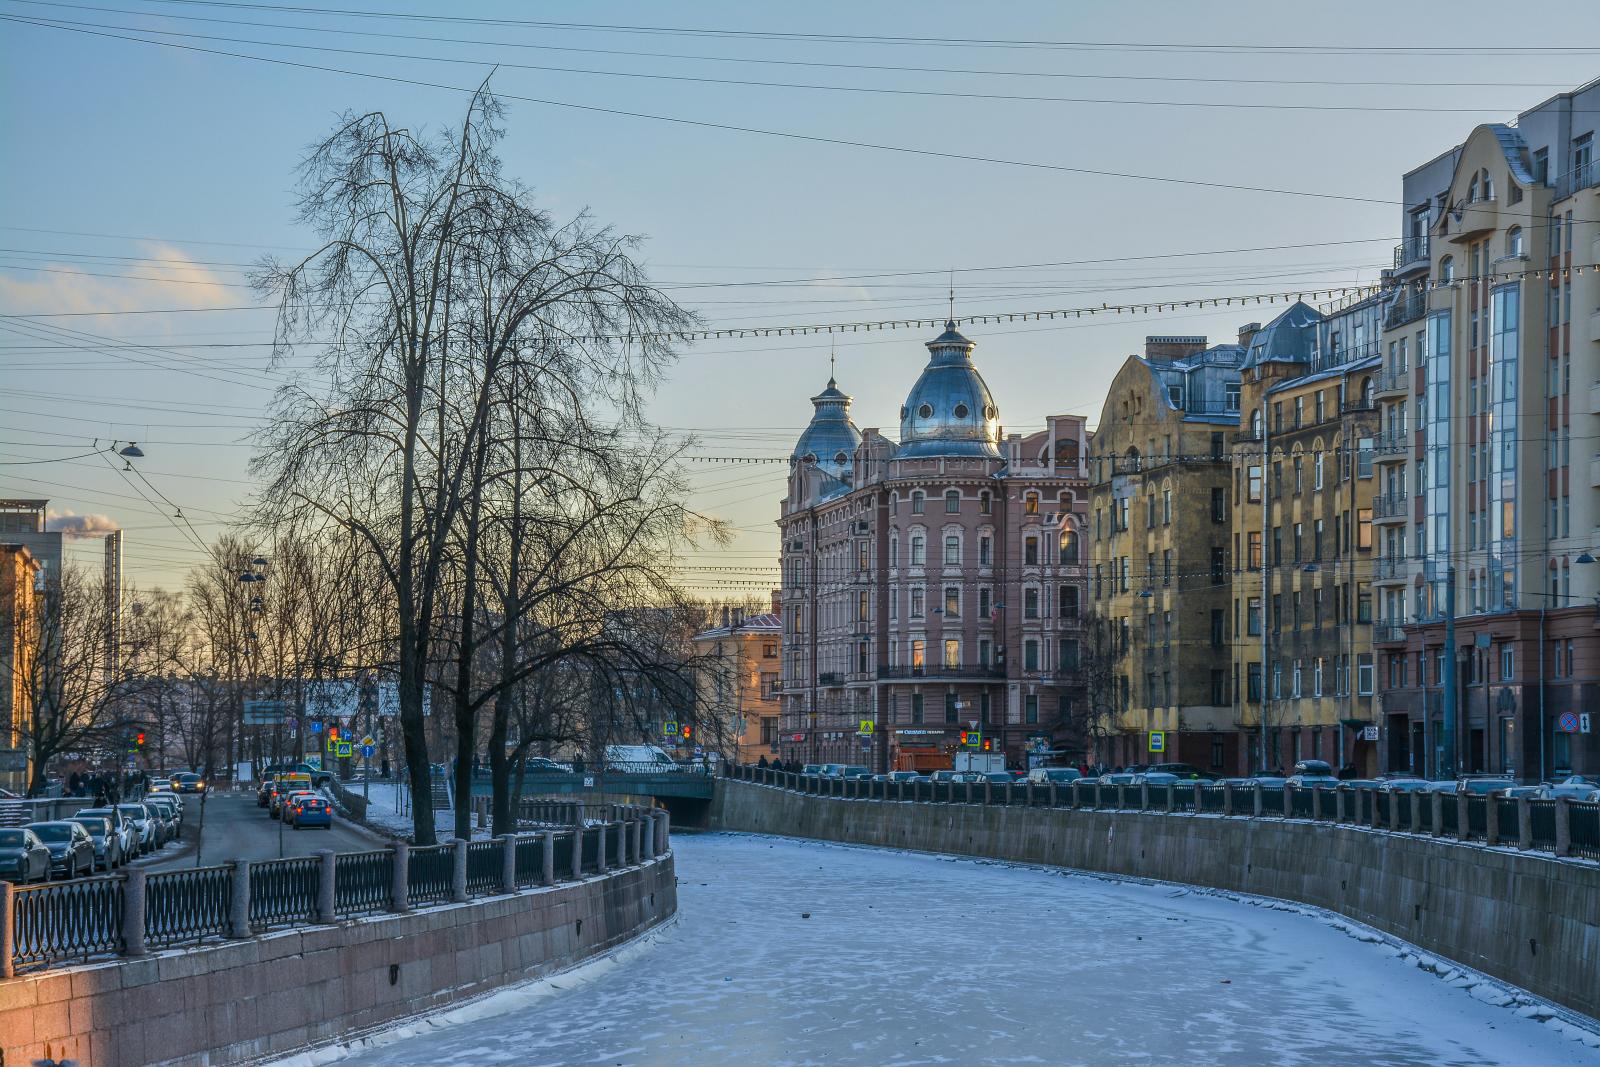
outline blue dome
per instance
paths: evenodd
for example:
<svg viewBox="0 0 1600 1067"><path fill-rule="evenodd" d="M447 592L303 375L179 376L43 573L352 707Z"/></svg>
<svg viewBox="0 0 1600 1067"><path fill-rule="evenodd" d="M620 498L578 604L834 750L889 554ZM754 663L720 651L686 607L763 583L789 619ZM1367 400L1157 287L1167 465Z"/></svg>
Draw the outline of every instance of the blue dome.
<svg viewBox="0 0 1600 1067"><path fill-rule="evenodd" d="M834 380L830 379L825 389L811 400L815 409L811 422L798 440L790 457L791 465L798 463L811 464L836 481L845 482L845 475L851 469L854 451L860 440L860 433L849 417L850 397L839 390Z"/></svg>
<svg viewBox="0 0 1600 1067"><path fill-rule="evenodd" d="M931 358L909 394L901 413L900 442L894 458L969 456L1000 458L998 413L987 386L970 360L974 343L957 331L954 321L948 321L944 333L926 344Z"/></svg>

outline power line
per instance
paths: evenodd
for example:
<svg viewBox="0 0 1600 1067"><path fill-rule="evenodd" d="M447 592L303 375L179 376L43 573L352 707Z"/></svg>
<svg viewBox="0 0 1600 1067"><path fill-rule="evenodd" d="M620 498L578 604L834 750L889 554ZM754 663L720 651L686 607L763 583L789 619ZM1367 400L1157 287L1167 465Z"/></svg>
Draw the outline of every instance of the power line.
<svg viewBox="0 0 1600 1067"><path fill-rule="evenodd" d="M252 38L151 29L141 27L40 17L40 21L57 28L81 27L214 42L398 60L500 68L604 77L714 85L922 98L1085 105L1287 111L1401 113L1473 113L1491 109L1468 106L1440 106L1404 103L1380 105L1356 104L1311 104L1259 101L1148 100L1121 98L1078 97L841 85L712 77L703 75L653 73L521 63L483 58L449 57L265 40ZM37 0L9 0L13 2L33 3Z"/></svg>
<svg viewBox="0 0 1600 1067"><path fill-rule="evenodd" d="M531 50L598 55L685 60L714 63L929 74L933 73L1000 77L1174 83L1403 88L1564 88L1568 82L1420 81L1254 78L1207 76L1151 75L1006 70L953 67L942 63L937 67L782 59L769 57L741 57L596 48L501 40L453 38L352 29L347 27L323 27L186 15L163 12L156 17L192 22L251 26L295 31L476 46L495 46ZM36 0L13 0L34 5L126 14L133 14L124 9Z"/></svg>

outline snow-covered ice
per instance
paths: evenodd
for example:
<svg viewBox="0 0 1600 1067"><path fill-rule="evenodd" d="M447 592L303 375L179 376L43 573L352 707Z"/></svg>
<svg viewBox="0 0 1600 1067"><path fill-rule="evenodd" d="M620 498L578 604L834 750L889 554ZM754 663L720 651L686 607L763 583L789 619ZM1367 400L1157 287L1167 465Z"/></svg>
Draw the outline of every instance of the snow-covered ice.
<svg viewBox="0 0 1600 1067"><path fill-rule="evenodd" d="M342 1061L391 1067L480 1067L484 1065L811 1065L1026 1064L1427 1065L1600 1065L1600 1054L1546 1007L1521 995L1511 1008L1491 1004L1507 991L1449 965L1322 914L1162 885L1123 882L1045 869L748 835L675 835L680 891L680 918L619 955L544 982L503 991L432 1022L413 1022ZM324 1063L340 1055L327 1049L289 1062Z"/></svg>

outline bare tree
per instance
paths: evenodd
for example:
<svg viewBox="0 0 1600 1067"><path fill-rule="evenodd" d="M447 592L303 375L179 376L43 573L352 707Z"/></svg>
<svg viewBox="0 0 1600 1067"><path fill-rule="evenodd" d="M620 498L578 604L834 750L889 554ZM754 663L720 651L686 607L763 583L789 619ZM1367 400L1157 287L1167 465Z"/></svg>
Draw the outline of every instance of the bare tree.
<svg viewBox="0 0 1600 1067"><path fill-rule="evenodd" d="M480 90L458 130L432 139L392 125L379 112L349 117L310 152L301 169L301 217L322 235L322 247L297 264L265 266L257 281L279 299L278 356L298 346L314 346L328 386L282 389L254 467L269 480L262 520L334 527L359 541L379 572L394 614L393 638L407 773L416 799L415 834L419 844L435 841L423 689L444 654L452 656L458 792L467 792L482 688L475 679L484 638L481 588L485 524L509 426L503 401L511 382L578 411L602 406L616 423L638 428L640 400L671 356L670 337L691 318L653 288L629 254L635 243L581 217L559 226L501 171L495 151L502 106Z"/></svg>

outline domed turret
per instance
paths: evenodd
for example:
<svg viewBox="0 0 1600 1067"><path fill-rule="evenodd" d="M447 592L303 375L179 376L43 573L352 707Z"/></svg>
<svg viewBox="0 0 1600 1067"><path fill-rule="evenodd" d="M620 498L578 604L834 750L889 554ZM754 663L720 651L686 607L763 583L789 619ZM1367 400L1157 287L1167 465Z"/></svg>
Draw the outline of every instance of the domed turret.
<svg viewBox="0 0 1600 1067"><path fill-rule="evenodd" d="M797 442L790 458L791 466L802 464L812 467L836 483L847 484L846 476L852 465L854 451L860 440L860 433L849 417L851 398L839 389L831 377L825 389L812 399L815 410L810 423Z"/></svg>
<svg viewBox="0 0 1600 1067"><path fill-rule="evenodd" d="M911 390L901 413L900 443L895 453L895 459L949 456L972 456L1000 458L998 413L986 384L970 360L974 343L957 331L953 321L947 321L944 333L926 344L932 358Z"/></svg>

